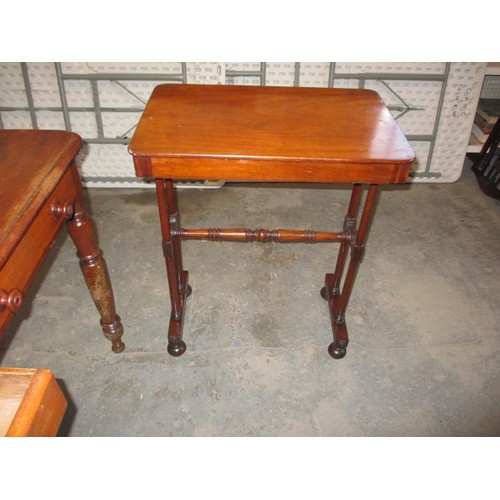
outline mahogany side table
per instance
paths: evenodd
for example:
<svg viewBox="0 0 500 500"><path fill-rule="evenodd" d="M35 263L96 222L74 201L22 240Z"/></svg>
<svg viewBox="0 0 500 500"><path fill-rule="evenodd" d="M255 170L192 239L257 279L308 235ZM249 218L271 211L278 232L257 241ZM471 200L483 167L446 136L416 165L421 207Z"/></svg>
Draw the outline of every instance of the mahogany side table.
<svg viewBox="0 0 500 500"><path fill-rule="evenodd" d="M156 87L151 95L129 146L137 176L155 178L171 303L171 314L168 333L168 352L176 357L184 353L186 345L182 338L186 300L192 291L182 261L181 240L186 239L274 242L341 242L334 273L327 273L321 295L328 303L334 339L327 350L333 358L345 357L348 338L345 316L355 277L362 256L379 185L406 183L415 155L398 125L377 93L362 89L342 89L164 84ZM340 232L276 229L186 229L181 226L173 180L206 180L319 183L346 183L352 185L352 192L343 228ZM357 219L363 197L365 202L358 225ZM350 250L346 275L342 279ZM368 185L366 196L362 185Z"/></svg>
<svg viewBox="0 0 500 500"><path fill-rule="evenodd" d="M95 240L92 221L87 212L81 180L74 160L82 144L82 139L76 134L64 131L34 130L0 130L0 338L9 322L22 305L25 292L49 251L58 233L65 225L76 247L81 269L91 295L101 317L101 324L105 337L111 341L113 352L120 352L125 348L122 339L123 329L121 321L115 310L113 294L105 262Z"/></svg>

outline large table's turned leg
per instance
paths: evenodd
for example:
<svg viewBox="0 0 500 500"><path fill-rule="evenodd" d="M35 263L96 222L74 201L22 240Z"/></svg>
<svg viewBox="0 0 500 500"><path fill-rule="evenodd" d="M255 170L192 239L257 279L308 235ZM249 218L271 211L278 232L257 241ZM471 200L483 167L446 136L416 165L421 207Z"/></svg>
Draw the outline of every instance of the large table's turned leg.
<svg viewBox="0 0 500 500"><path fill-rule="evenodd" d="M378 185L370 185L366 198L359 226L356 230L356 219L361 197L361 188L360 184L354 184L347 215L344 224L344 231L351 233L350 242L341 242L334 274L327 274L325 278L325 285L321 291L321 296L328 301L334 340L327 350L334 359L339 359L345 356L349 339L345 319L345 314L354 283L357 270L364 252L365 243L378 189ZM350 259L345 279L341 291L341 283L349 245L351 246Z"/></svg>
<svg viewBox="0 0 500 500"><path fill-rule="evenodd" d="M84 202L83 191L80 187L80 194L74 206L74 213L67 223L68 231L77 249L77 255L80 260L80 266L90 293L101 317L101 324L104 335L112 344L113 352L118 353L124 350L125 346L121 339L123 332L123 328L120 317L116 313L113 293L106 265L101 249L97 246L94 234L92 221L88 215Z"/></svg>
<svg viewBox="0 0 500 500"><path fill-rule="evenodd" d="M176 195L172 180L156 179L156 186L164 252L171 303L171 313L168 334L168 352L173 356L180 356L186 351L186 345L182 338L182 333L186 299L191 293L191 288L188 284L188 272L183 269L181 247L181 243L177 234L180 227L180 220L177 208Z"/></svg>

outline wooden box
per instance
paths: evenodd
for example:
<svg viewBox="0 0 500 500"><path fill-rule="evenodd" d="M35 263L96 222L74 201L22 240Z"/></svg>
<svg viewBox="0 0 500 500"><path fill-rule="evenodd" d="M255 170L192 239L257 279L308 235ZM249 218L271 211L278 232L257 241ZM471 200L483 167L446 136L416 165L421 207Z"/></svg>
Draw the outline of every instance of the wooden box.
<svg viewBox="0 0 500 500"><path fill-rule="evenodd" d="M67 407L67 401L51 371L43 369L0 368L0 436L29 436L33 437L52 436L56 435Z"/></svg>

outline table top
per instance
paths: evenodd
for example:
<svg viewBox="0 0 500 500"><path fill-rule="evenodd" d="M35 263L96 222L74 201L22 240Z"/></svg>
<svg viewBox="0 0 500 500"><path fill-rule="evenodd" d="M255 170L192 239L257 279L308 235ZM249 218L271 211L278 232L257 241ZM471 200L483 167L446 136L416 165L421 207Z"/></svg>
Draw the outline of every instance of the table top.
<svg viewBox="0 0 500 500"><path fill-rule="evenodd" d="M370 90L282 87L167 84L156 86L149 100L129 146L138 176L198 179L327 182L370 182L377 183L406 182L414 158L413 151L401 130L378 94Z"/></svg>
<svg viewBox="0 0 500 500"><path fill-rule="evenodd" d="M82 139L76 134L64 131L34 130L0 130L0 266L3 265L21 236L27 229L36 215L36 210L42 205L65 172L82 144Z"/></svg>

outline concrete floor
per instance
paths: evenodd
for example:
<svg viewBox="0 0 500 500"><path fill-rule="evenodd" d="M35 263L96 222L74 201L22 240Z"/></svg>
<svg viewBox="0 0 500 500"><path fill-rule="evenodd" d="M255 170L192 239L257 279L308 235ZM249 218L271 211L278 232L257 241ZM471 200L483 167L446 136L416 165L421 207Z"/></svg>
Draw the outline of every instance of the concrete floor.
<svg viewBox="0 0 500 500"><path fill-rule="evenodd" d="M460 181L452 184L421 184L381 190L372 227L347 314L350 342L346 358L334 361L326 352L332 336L327 306L319 294L326 272L333 272L336 244L214 243L191 241L183 243L185 268L189 271L193 293L189 300L183 335L188 348L180 359L167 355L166 330L170 309L154 190L88 189L88 198L113 284L117 309L124 323L126 351L115 355L101 332L98 315L85 288L71 240L63 234L26 299L28 303L9 328L0 345L0 364L12 367L40 367L52 369L71 402L60 433L75 436L500 436L500 294L498 260L500 253L500 203L481 194L467 163ZM180 191L179 198L184 227L307 228L321 230L340 230L350 191L313 186L255 187L228 184L219 190Z"/></svg>

